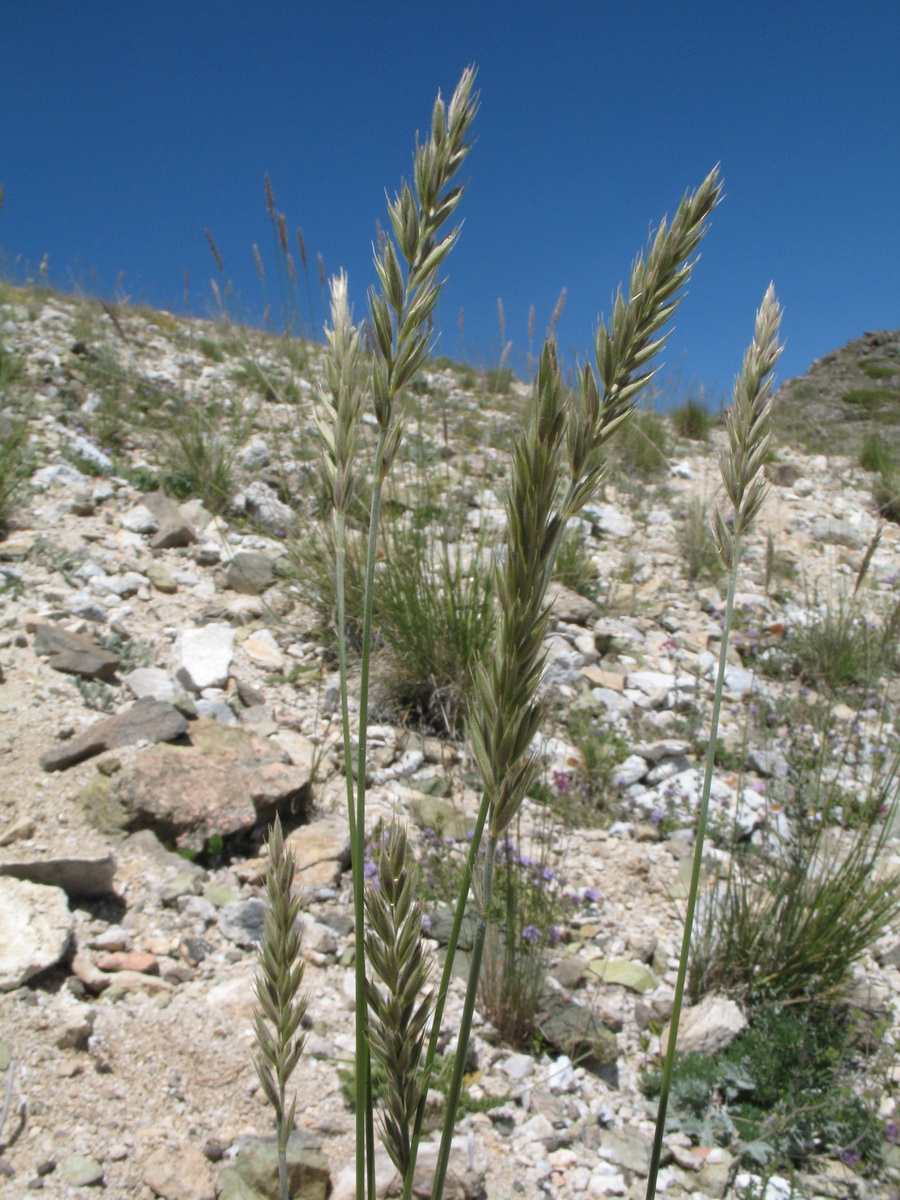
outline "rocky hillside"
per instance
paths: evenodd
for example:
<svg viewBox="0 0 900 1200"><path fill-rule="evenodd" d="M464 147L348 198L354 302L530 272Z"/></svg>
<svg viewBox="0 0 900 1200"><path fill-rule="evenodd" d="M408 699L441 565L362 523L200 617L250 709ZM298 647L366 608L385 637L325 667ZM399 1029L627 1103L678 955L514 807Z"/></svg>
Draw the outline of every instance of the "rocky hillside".
<svg viewBox="0 0 900 1200"><path fill-rule="evenodd" d="M892 332L869 332L815 361L805 375L785 382L779 392L778 424L785 440L794 440L812 452L831 453L839 444L843 453L858 452L865 438L877 431L896 450L900 449L900 329Z"/></svg>
<svg viewBox="0 0 900 1200"><path fill-rule="evenodd" d="M282 813L301 881L310 1031L296 1079L300 1098L293 1150L302 1197L352 1198L352 1115L342 1092L353 1046L352 922L344 781L337 746L337 674L315 538L323 494L310 404L321 352L223 326L6 287L0 295L0 500L7 501L0 554L0 1095L8 1099L0 1135L0 1196L80 1196L99 1185L110 1200L199 1200L263 1195L272 1185L271 1120L253 1069L250 1024L267 822ZM718 430L707 443L669 438L658 467L644 470L623 445L604 490L569 543L547 646L545 776L515 832L517 861L541 864L536 883L555 905L546 985L538 998L536 1035L525 1048L509 1048L482 1011L452 1172L456 1197L643 1196L654 1112L641 1081L657 1064L671 1001L724 606L701 517L717 494ZM899 335L867 335L782 388L786 423L811 388L826 455L787 438L769 468L773 486L746 552L713 791L715 817L706 873L725 879L738 840L776 863L786 854L822 718L842 754L826 764L827 793L803 791L802 803L829 828L838 862L894 749L898 527L879 521L868 475L831 423L860 411L883 420L900 397ZM505 459L522 395L487 396L473 371L437 361L413 384L407 440L388 509L397 530L440 531L473 577L502 536ZM897 1196L894 1047L900 982L898 931L878 926L850 967L840 1010L857 1022L842 1082L872 1138L817 1132L797 1157L798 1196ZM477 800L475 768L442 703L409 705L396 656L384 647L368 748L370 819L407 817L426 867L457 862ZM665 1196L737 1196L750 1177L735 1138L684 1123L668 1136ZM687 1046L711 1056L748 1024L744 1010L724 989L692 1009ZM424 872L429 933L438 954L445 922L437 870ZM460 1012L463 988L455 982L445 1020L450 1033ZM886 842L878 870L900 865L893 839ZM380 1161L381 1194L390 1194L391 1167ZM847 400L862 387L883 399ZM835 638L851 660L832 661ZM790 1194L776 1179L765 1196Z"/></svg>

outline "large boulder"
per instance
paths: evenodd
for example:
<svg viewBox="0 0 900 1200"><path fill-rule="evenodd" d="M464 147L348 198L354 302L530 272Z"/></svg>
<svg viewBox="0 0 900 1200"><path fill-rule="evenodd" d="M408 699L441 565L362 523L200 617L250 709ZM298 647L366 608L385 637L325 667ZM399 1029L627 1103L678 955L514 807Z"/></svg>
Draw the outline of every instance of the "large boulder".
<svg viewBox="0 0 900 1200"><path fill-rule="evenodd" d="M164 840L174 842L178 848L200 851L211 836L227 837L249 829L281 812L294 810L307 802L311 772L287 765L285 756L256 734L202 718L190 724L190 746L159 745L147 750L115 777L113 788L115 799L127 811L130 828L151 828Z"/></svg>

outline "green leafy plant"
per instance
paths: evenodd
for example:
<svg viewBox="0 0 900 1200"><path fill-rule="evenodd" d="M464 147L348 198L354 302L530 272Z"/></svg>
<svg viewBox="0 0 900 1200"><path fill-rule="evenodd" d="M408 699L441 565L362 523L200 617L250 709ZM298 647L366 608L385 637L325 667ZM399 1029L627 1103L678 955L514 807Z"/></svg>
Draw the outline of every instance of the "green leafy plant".
<svg viewBox="0 0 900 1200"><path fill-rule="evenodd" d="M848 1086L852 1064L858 1053L853 1043L852 1025L846 1008L815 1001L799 1005L773 1004L754 1009L749 1026L725 1050L713 1056L697 1053L679 1055L673 1075L669 1128L688 1134L697 1145L726 1145L750 1168L764 1163L775 1169L807 1167L822 1156L839 1158L869 1172L879 1166L883 1141L879 1124L869 1106ZM658 1095L662 1077L655 1071L644 1078L645 1091L651 1096Z"/></svg>

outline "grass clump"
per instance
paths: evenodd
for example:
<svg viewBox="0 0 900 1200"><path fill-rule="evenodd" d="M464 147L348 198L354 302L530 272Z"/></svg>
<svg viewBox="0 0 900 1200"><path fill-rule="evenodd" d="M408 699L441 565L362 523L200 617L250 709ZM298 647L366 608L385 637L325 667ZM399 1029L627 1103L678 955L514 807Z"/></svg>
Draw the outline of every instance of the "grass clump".
<svg viewBox="0 0 900 1200"><path fill-rule="evenodd" d="M697 399L688 399L671 410L669 416L675 434L679 437L691 440L704 442L709 440L713 419L704 403Z"/></svg>
<svg viewBox="0 0 900 1200"><path fill-rule="evenodd" d="M666 424L662 417L651 411L635 413L634 418L623 428L616 442L615 459L617 465L623 472L649 475L668 466L667 449L668 437Z"/></svg>
<svg viewBox="0 0 900 1200"><path fill-rule="evenodd" d="M598 597L598 582L599 571L595 562L586 545L586 534L583 527L573 524L566 532L560 544L554 571L555 581L589 599L596 601Z"/></svg>
<svg viewBox="0 0 900 1200"><path fill-rule="evenodd" d="M27 424L23 421L8 422L4 416L0 416L0 506L0 537L4 536L7 531L13 505L22 488L34 467L30 451Z"/></svg>
<svg viewBox="0 0 900 1200"><path fill-rule="evenodd" d="M686 574L691 581L717 583L724 574L724 568L707 514L707 509L699 499L694 498L690 501L677 530L677 540L684 559Z"/></svg>

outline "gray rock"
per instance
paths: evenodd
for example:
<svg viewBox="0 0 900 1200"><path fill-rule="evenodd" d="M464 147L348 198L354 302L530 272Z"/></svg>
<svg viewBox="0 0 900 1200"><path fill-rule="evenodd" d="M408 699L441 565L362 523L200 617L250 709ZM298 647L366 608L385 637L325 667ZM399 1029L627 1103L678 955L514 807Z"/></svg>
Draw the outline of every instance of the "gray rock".
<svg viewBox="0 0 900 1200"><path fill-rule="evenodd" d="M119 664L118 656L102 647L92 639L80 634L73 633L52 624L44 623L37 626L34 636L34 648L37 653L49 655L48 666L63 673L74 674L90 679L98 678L108 681L113 680Z"/></svg>
<svg viewBox="0 0 900 1200"><path fill-rule="evenodd" d="M103 752L142 741L153 743L172 741L184 734L188 726L187 719L167 702L146 698L138 701L125 711L99 721L69 741L61 744L41 756L40 763L46 771L61 770Z"/></svg>
<svg viewBox="0 0 900 1200"><path fill-rule="evenodd" d="M173 650L173 664L176 680L191 691L198 692L210 687L224 687L227 682L234 649L234 631L230 626L215 622L193 629L184 630L177 635Z"/></svg>
<svg viewBox="0 0 900 1200"><path fill-rule="evenodd" d="M148 698L159 701L171 701L178 693L180 689L170 674L161 668L147 667L149 668L138 668L122 676L122 680L137 699L143 699Z"/></svg>
<svg viewBox="0 0 900 1200"><path fill-rule="evenodd" d="M158 522L149 507L142 503L137 505L124 514L121 519L122 527L131 532L144 535L155 533L159 527Z"/></svg>
<svg viewBox="0 0 900 1200"><path fill-rule="evenodd" d="M815 542L838 545L853 549L857 549L862 547L864 540L863 536L859 530L849 523L827 518L821 518L812 522L811 534Z"/></svg>
<svg viewBox="0 0 900 1200"><path fill-rule="evenodd" d="M277 1148L274 1139L239 1138L235 1145L237 1152L232 1166L223 1171L219 1180L219 1200L280 1200ZM319 1148L317 1141L309 1135L295 1130L288 1140L287 1155L289 1193L293 1200L327 1200L331 1192L331 1182L327 1160Z"/></svg>
<svg viewBox="0 0 900 1200"><path fill-rule="evenodd" d="M678 1030L677 1047L681 1053L700 1053L712 1055L726 1048L749 1024L741 1008L731 999L712 993L698 1003L683 1012ZM665 1055L670 1030L666 1028L661 1039L661 1050Z"/></svg>
<svg viewBox="0 0 900 1200"><path fill-rule="evenodd" d="M116 862L114 855L110 852L93 858L81 857L57 858L0 863L0 876L17 879L61 889L71 898L99 897L113 893Z"/></svg>
<svg viewBox="0 0 900 1200"><path fill-rule="evenodd" d="M150 544L153 549L167 549L187 546L197 541L197 536L193 528L178 507L161 491L145 494L142 498L142 504L153 515L157 528L150 539Z"/></svg>
<svg viewBox="0 0 900 1200"><path fill-rule="evenodd" d="M80 1187L101 1186L104 1181L104 1171L102 1165L90 1156L79 1154L72 1154L65 1157L59 1165L60 1173L71 1187Z"/></svg>
<svg viewBox="0 0 900 1200"><path fill-rule="evenodd" d="M617 1086L617 1071L618 1043L615 1035L601 1024L596 1014L591 1008L577 1004L560 993L545 988L538 1001L536 1017L536 1028L549 1043L561 1052L597 1074L612 1086Z"/></svg>
<svg viewBox="0 0 900 1200"><path fill-rule="evenodd" d="M250 949L262 942L265 929L265 904L252 895L250 900L237 900L232 904L224 905L218 913L218 927L230 942L234 942L240 946Z"/></svg>
<svg viewBox="0 0 900 1200"><path fill-rule="evenodd" d="M297 515L289 506L280 501L274 491L260 481L255 481L235 497L234 506L239 512L243 512L260 525L274 532L291 530L296 525Z"/></svg>
<svg viewBox="0 0 900 1200"><path fill-rule="evenodd" d="M268 555L259 551L242 550L237 552L228 564L225 576L225 586L237 592L254 595L262 592L274 582L274 560Z"/></svg>
<svg viewBox="0 0 900 1200"><path fill-rule="evenodd" d="M73 927L73 920L64 891L60 888L50 887L8 877L0 877L0 991L10 991L19 987L35 975L59 962L68 949Z"/></svg>

